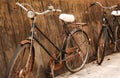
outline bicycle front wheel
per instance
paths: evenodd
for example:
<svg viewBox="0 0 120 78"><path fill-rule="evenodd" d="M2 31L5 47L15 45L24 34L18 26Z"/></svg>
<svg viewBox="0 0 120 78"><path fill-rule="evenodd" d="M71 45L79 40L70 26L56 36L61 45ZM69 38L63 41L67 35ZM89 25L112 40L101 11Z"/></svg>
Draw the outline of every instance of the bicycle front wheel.
<svg viewBox="0 0 120 78"><path fill-rule="evenodd" d="M81 69L82 69L86 62L88 57L89 45L90 47L89 39L87 35L84 31L80 30L76 30L75 32L70 35L67 39L66 49L65 60L66 58L65 64L66 68L71 72L73 73L79 71Z"/></svg>
<svg viewBox="0 0 120 78"><path fill-rule="evenodd" d="M106 35L105 31L102 31L100 34L99 38L98 39L97 52L97 64L100 65L101 65L102 61L103 62L105 50L106 48Z"/></svg>
<svg viewBox="0 0 120 78"><path fill-rule="evenodd" d="M116 26L115 33L115 44L114 51L120 51L120 26Z"/></svg>
<svg viewBox="0 0 120 78"><path fill-rule="evenodd" d="M26 77L30 78L32 78L28 76L33 76L33 72L35 74L33 71L34 57L34 50L33 46L30 50L30 46L32 45L28 44L26 44L21 46L20 46L14 54L11 60L10 59L10 63L8 67L7 71L5 75L5 78L28 78ZM30 51L31 49L31 53Z"/></svg>

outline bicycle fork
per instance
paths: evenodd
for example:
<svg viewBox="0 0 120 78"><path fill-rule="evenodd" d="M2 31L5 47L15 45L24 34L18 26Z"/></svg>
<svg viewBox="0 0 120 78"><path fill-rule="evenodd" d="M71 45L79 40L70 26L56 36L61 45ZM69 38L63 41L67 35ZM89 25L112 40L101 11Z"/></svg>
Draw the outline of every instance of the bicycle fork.
<svg viewBox="0 0 120 78"><path fill-rule="evenodd" d="M34 31L35 25L36 24L32 23L32 27L29 39L30 39L30 50L27 61L24 69L23 67L19 72L19 78L24 78L29 74L27 73L31 72L32 68L30 64L31 56L33 49L33 41Z"/></svg>

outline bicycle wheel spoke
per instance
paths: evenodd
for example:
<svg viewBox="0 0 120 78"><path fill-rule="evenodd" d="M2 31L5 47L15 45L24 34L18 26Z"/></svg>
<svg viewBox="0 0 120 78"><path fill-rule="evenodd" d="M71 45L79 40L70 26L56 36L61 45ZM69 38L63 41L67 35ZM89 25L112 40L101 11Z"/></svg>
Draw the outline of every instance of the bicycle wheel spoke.
<svg viewBox="0 0 120 78"><path fill-rule="evenodd" d="M24 45L19 48L18 49L15 53L13 57L10 62L10 64L8 68L8 70L6 74L7 78L25 78L25 75L26 77L29 73L29 71L30 73L33 65L34 58L33 49L32 52L31 56L29 60L28 66L26 66L30 52L30 45L28 44L26 44Z"/></svg>
<svg viewBox="0 0 120 78"><path fill-rule="evenodd" d="M71 35L71 37L68 42L67 45L66 50L70 48L72 48L76 46L77 48L74 49L71 53L72 54L67 54L66 53L65 58L69 58L71 59L67 59L65 63L66 66L69 71L73 72L77 72L78 71L83 67L87 60L89 47L89 42L88 38L85 33L81 31L79 31L75 32L75 33Z"/></svg>

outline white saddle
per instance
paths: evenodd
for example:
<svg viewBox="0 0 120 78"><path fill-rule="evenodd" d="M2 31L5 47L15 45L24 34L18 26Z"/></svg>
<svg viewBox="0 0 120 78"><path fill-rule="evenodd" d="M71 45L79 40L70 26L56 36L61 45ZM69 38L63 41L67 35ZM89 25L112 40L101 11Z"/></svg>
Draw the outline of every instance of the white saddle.
<svg viewBox="0 0 120 78"><path fill-rule="evenodd" d="M120 10L116 11L112 11L111 14L112 15L116 16L120 16Z"/></svg>
<svg viewBox="0 0 120 78"><path fill-rule="evenodd" d="M74 15L70 14L60 14L59 17L59 19L63 20L65 22L74 22L75 20L75 19Z"/></svg>

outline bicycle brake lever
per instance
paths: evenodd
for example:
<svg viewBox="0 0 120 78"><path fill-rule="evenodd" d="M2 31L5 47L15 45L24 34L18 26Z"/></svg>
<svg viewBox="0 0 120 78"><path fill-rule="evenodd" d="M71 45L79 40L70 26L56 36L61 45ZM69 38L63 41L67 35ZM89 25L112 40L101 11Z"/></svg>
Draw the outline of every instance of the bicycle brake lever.
<svg viewBox="0 0 120 78"><path fill-rule="evenodd" d="M120 4L117 4L116 10L120 10Z"/></svg>
<svg viewBox="0 0 120 78"><path fill-rule="evenodd" d="M63 11L59 9L55 9L54 6L50 5L49 7L48 5L48 9L53 11L56 12L61 12Z"/></svg>
<svg viewBox="0 0 120 78"><path fill-rule="evenodd" d="M55 8L51 5L49 6L48 7L49 10L53 10Z"/></svg>
<svg viewBox="0 0 120 78"><path fill-rule="evenodd" d="M91 4L86 8L85 13L89 13L88 12L89 7L91 7L95 5L97 3L95 2Z"/></svg>

